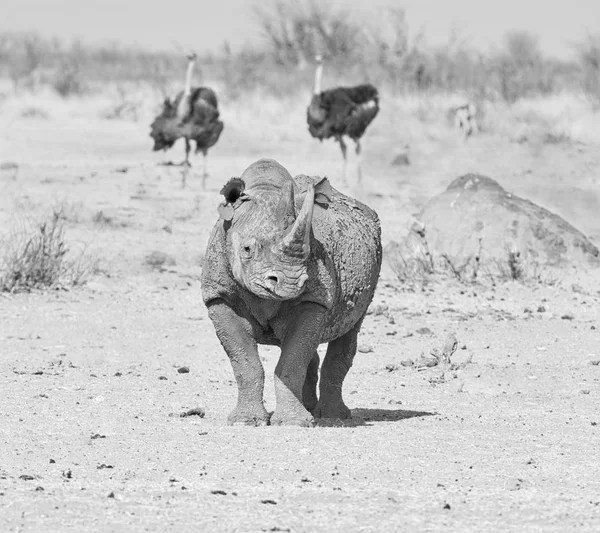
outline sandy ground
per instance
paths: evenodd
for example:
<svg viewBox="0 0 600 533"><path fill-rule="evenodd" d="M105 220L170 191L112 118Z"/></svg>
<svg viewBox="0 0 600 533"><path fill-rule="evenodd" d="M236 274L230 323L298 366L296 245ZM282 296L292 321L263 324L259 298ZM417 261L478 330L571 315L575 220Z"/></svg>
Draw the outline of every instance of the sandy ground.
<svg viewBox="0 0 600 533"><path fill-rule="evenodd" d="M86 531L374 531L600 531L600 294L583 294L570 288L505 283L489 288L437 281L425 287L400 284L386 267L359 342L361 350L345 383L345 401L353 411L353 422L342 427L292 428L229 428L224 421L236 398L232 372L200 300L199 264L216 211L220 186L260 156L275 157L293 173L327 174L339 186L339 153L333 143L318 144L303 133L279 135L257 128L252 136L242 135L229 114L222 140L209 156L212 175L204 192L194 172L181 190L179 169L157 166L158 161L181 158L182 147L168 154L151 154L146 124L73 117L66 119L19 118L2 134L0 159L20 162L19 172L0 170L0 225L5 229L62 204L70 242L99 258L98 271L82 289L0 296L0 532ZM461 173L477 171L495 178L505 187L559 213L600 243L599 147L572 143L530 145L484 135L465 145L450 131L414 133L392 126L403 117L382 117L366 138L364 186L348 189L380 212L385 242L403 235L412 214ZM460 342L451 367L418 370L401 364L439 346L451 331ZM157 271L144 262L153 250L168 253L176 262ZM409 142L411 167L390 167L389 162ZM271 376L279 354L274 348L261 350L267 373ZM272 380L266 382L266 408L274 409ZM195 406L205 409L205 418L179 416Z"/></svg>

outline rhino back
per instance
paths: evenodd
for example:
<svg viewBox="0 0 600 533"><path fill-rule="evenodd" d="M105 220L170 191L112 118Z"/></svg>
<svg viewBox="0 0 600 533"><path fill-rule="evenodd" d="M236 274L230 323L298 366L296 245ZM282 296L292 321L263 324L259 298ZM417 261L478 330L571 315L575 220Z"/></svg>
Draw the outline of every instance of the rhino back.
<svg viewBox="0 0 600 533"><path fill-rule="evenodd" d="M332 281L332 304L328 312L327 326L322 342L328 342L338 337L353 327L364 315L373 297L380 271L382 259L381 232L379 218L373 210L364 204L333 189L327 208L315 207L312 226L314 237L319 243L318 251L327 255L328 261L318 261L322 265L327 265L332 270L327 277ZM299 176L295 178L302 189L305 176Z"/></svg>

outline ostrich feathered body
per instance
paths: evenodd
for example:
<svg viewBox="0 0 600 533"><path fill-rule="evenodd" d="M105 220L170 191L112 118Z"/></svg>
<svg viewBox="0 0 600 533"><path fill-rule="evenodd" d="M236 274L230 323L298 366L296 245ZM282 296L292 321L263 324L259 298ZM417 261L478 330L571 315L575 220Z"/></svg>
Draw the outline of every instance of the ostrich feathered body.
<svg viewBox="0 0 600 533"><path fill-rule="evenodd" d="M185 97L183 91L179 92L173 101L166 99L161 113L157 116L151 125L151 137L155 140L154 150L166 150L172 147L177 140L182 137L196 142L196 152L205 152L217 142L224 126L219 116L217 96L213 90L207 87L197 87L192 89L187 102L181 102Z"/></svg>
<svg viewBox="0 0 600 533"><path fill-rule="evenodd" d="M379 97L377 89L371 83L352 87L338 87L313 95L311 102L307 110L307 120L309 131L312 136L321 140L332 137L340 137L345 135L356 141L360 138L379 111Z"/></svg>

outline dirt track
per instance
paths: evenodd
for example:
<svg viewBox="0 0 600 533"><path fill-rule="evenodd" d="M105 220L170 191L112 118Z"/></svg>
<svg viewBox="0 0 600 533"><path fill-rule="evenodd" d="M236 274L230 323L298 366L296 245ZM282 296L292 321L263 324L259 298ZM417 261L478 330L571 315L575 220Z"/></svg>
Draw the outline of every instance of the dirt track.
<svg viewBox="0 0 600 533"><path fill-rule="evenodd" d="M229 428L224 421L235 400L234 377L200 300L199 261L216 214L219 186L260 156L276 157L293 172L336 174L339 159L335 146L283 138L275 151L266 153L253 144L236 141L235 129L213 152L209 190L204 193L192 175L188 189L180 190L178 170L155 166L162 157L149 153L146 125L121 122L56 122L30 119L15 123L5 151L22 164L16 180L1 174L0 221L6 228L16 217L40 213L58 202L64 205L70 237L100 256L100 272L82 289L0 297L0 531L399 531L600 531L599 403L600 357L600 297L561 288L508 283L489 288L437 282L425 288L400 285L386 269L359 341L361 348L345 384L346 402L353 411L353 423L345 427L289 428ZM548 146L542 155L525 147L482 137L467 147L445 137L419 145L410 168L389 168L392 153L383 120L365 157L367 186L354 192L380 212L385 240L401 234L411 214L461 172L476 170L496 178L503 186L558 211L598 242L597 147ZM430 368L421 371L400 364L440 345L448 332L455 332L459 341L455 369ZM160 271L145 265L145 257L155 249L170 254L177 263ZM266 372L272 374L278 353L273 349L263 349ZM178 416L194 406L206 410L205 418ZM271 380L266 387L267 409L274 409ZM82 126L96 133L82 140Z"/></svg>

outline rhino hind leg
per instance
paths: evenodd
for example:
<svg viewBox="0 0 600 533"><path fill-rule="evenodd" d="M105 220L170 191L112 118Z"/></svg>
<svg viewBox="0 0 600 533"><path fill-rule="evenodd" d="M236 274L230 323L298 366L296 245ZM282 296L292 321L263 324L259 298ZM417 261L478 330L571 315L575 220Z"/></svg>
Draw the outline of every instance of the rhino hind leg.
<svg viewBox="0 0 600 533"><path fill-rule="evenodd" d="M258 354L257 343L253 334L253 327L251 321L236 312L226 303L222 300L216 300L208 305L209 316L213 323L218 337L230 360L238 388L238 396L237 405L229 415L227 420L229 425L266 426L269 422L269 415L264 407L263 401L264 383L264 370Z"/></svg>
<svg viewBox="0 0 600 533"><path fill-rule="evenodd" d="M316 351L308 366L302 393L302 402L306 410L312 413L317 405L317 392L318 372L320 359L318 354Z"/></svg>
<svg viewBox="0 0 600 533"><path fill-rule="evenodd" d="M362 320L349 331L340 337L330 342L321 368L320 391L320 397L313 414L317 418L351 419L351 411L345 404L342 397L342 390L343 382L352 364L357 348L357 338Z"/></svg>

